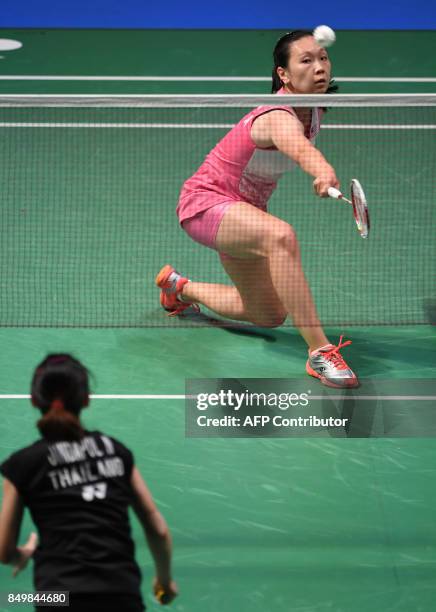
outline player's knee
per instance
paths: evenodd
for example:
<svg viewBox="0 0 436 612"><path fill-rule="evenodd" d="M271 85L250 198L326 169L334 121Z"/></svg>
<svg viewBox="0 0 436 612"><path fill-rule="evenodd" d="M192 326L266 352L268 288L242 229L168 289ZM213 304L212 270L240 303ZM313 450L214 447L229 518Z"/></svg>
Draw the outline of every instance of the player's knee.
<svg viewBox="0 0 436 612"><path fill-rule="evenodd" d="M266 234L265 241L268 253L275 252L279 249L284 249L292 253L296 252L298 248L298 243L296 233L293 227L287 223L283 222L278 222L273 225Z"/></svg>
<svg viewBox="0 0 436 612"><path fill-rule="evenodd" d="M280 248L284 248L293 252L297 249L297 245L298 245L296 233L293 227L286 223L280 225L277 231L274 242L275 246Z"/></svg>
<svg viewBox="0 0 436 612"><path fill-rule="evenodd" d="M274 328L279 327L284 324L286 319L287 315L286 313L273 313L260 317L253 318L252 321L253 324L259 327L270 328Z"/></svg>

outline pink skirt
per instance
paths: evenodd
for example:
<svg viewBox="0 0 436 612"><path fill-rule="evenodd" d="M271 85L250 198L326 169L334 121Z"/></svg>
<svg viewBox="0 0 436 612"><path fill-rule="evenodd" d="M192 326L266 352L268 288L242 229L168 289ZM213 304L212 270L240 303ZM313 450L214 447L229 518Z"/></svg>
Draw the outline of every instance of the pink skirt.
<svg viewBox="0 0 436 612"><path fill-rule="evenodd" d="M185 232L195 241L211 249L218 250L216 246L216 236L222 220L227 209L236 202L231 201L227 201L215 205L205 210L190 218L184 220L181 224Z"/></svg>

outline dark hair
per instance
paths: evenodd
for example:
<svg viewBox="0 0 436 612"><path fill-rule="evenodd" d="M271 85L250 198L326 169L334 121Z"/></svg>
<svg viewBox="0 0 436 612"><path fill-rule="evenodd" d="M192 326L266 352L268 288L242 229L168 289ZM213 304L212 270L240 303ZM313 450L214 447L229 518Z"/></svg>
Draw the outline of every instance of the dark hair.
<svg viewBox="0 0 436 612"><path fill-rule="evenodd" d="M32 379L31 388L32 403L41 410L43 416L37 423L38 428L44 438L52 442L62 440L80 440L85 434L79 419L79 415L82 408L87 406L89 393L88 370L76 359L68 354L49 354L36 368Z"/></svg>
<svg viewBox="0 0 436 612"><path fill-rule="evenodd" d="M277 67L285 67L288 65L290 54L290 48L292 43L307 36L313 36L313 32L309 30L295 30L286 34L279 39L276 44L273 53L273 57L274 65L272 71L272 82L271 93L275 93L281 89L282 83L277 73ZM338 90L338 86L335 84L333 79L331 79L327 93L333 93Z"/></svg>

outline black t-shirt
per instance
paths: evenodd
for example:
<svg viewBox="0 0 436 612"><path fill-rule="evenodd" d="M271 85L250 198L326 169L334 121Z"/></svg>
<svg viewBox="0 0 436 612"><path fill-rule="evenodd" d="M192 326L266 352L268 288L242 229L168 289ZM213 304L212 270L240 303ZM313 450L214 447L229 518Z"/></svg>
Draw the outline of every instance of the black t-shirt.
<svg viewBox="0 0 436 612"><path fill-rule="evenodd" d="M0 467L1 473L14 484L31 514L40 536L40 541L34 556L34 581L36 590L66 590L76 593L124 593L139 594L141 577L140 570L134 559L134 544L131 536L128 515L128 507L132 500L132 490L130 481L133 464L133 454L120 442L97 431L88 432L80 442L65 442L49 443L42 439L27 447L12 454Z"/></svg>

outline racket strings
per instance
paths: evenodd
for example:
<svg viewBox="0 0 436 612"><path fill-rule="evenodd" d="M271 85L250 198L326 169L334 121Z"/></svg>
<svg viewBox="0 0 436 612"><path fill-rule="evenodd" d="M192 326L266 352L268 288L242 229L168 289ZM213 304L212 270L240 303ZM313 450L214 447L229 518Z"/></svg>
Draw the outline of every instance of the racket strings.
<svg viewBox="0 0 436 612"><path fill-rule="evenodd" d="M362 237L367 238L369 231L369 217L365 197L362 189L359 183L356 179L353 179L351 183L351 195L355 219L359 231Z"/></svg>

